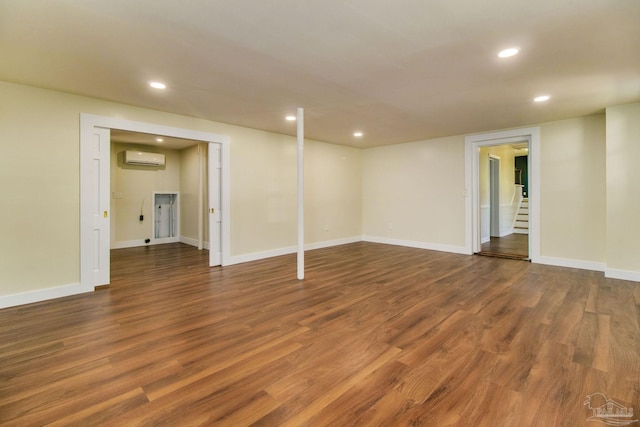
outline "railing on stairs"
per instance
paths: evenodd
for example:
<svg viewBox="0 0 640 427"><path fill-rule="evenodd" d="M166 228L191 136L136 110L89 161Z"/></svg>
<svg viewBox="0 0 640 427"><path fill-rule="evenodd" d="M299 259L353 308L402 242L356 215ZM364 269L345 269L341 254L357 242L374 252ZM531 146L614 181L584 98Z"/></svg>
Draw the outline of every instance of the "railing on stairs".
<svg viewBox="0 0 640 427"><path fill-rule="evenodd" d="M515 185L521 188L516 189L519 194L517 207L512 226L513 233L524 234L528 234L528 198L523 197L523 185Z"/></svg>

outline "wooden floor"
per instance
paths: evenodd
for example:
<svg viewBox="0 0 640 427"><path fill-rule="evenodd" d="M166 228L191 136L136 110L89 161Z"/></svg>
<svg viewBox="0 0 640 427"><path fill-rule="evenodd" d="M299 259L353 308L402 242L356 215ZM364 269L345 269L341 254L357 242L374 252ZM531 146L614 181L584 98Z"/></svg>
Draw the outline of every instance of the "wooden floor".
<svg viewBox="0 0 640 427"><path fill-rule="evenodd" d="M529 236L525 234L518 234L514 233L503 237L491 237L489 241L482 244L480 254L482 255L493 256L516 259L529 259Z"/></svg>
<svg viewBox="0 0 640 427"><path fill-rule="evenodd" d="M138 426L281 426L603 426L586 420L594 412L582 404L588 395L599 392L623 406L640 411L640 284L603 278L602 273L539 265L506 259L461 255L369 243L359 243L307 252L306 280L297 281L295 254L222 268L207 268L207 253L179 244L116 250L112 254L112 286L89 294L0 310L0 426Z"/></svg>

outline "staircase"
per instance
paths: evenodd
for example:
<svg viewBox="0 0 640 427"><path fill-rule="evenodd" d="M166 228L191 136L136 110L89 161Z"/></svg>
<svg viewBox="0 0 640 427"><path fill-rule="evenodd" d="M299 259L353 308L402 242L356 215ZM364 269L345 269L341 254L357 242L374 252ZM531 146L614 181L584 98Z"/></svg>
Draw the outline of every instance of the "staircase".
<svg viewBox="0 0 640 427"><path fill-rule="evenodd" d="M528 202L528 198L523 198L520 205L516 216L516 220L514 224L514 228L513 232L519 234L529 234L529 217Z"/></svg>

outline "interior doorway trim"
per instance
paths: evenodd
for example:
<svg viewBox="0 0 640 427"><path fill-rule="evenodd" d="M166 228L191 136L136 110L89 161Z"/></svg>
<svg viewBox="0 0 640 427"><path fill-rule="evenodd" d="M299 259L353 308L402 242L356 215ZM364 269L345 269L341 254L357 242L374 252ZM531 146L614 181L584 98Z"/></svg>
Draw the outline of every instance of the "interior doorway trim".
<svg viewBox="0 0 640 427"><path fill-rule="evenodd" d="M80 118L80 179L81 183L80 200L80 279L82 287L93 289L95 285L92 272L94 260L93 254L95 245L91 224L93 220L90 206L94 195L90 184L92 177L91 167L93 144L92 135L95 128L108 129L115 129L189 139L203 142L220 144L221 150L221 175L220 180L222 225L221 236L222 266L230 264L230 149L229 145L230 139L227 135L216 134L155 124L81 113Z"/></svg>
<svg viewBox="0 0 640 427"><path fill-rule="evenodd" d="M529 257L532 262L539 262L540 256L540 127L531 127L467 136L465 138L465 194L466 198L465 209L465 251L469 254L479 253L481 242L479 192L479 151L481 147L515 143L526 141L529 146L528 164L529 174Z"/></svg>
<svg viewBox="0 0 640 427"><path fill-rule="evenodd" d="M501 164L500 157L490 154L489 155L489 190L490 194L489 213L489 237L502 237L501 227L500 212L501 208L500 191L500 170ZM482 220L480 226L481 234L482 232ZM482 212L480 212L480 218L482 219Z"/></svg>

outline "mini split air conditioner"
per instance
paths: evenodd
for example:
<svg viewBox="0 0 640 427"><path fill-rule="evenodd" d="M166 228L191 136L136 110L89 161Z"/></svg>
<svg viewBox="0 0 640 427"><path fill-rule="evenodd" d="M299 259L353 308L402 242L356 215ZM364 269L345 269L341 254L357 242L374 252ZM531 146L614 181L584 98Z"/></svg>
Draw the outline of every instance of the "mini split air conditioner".
<svg viewBox="0 0 640 427"><path fill-rule="evenodd" d="M135 151L125 151L124 156L124 163L131 165L156 166L165 166L165 154L154 153Z"/></svg>

